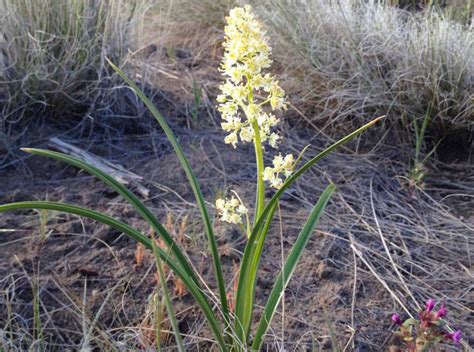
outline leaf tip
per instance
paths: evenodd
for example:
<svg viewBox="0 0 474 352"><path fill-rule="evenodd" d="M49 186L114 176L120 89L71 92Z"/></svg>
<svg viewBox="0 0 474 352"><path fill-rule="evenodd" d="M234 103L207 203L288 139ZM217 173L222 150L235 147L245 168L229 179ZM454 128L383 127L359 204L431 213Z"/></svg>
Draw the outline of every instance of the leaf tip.
<svg viewBox="0 0 474 352"><path fill-rule="evenodd" d="M371 123L375 123L385 118L386 116L387 115L382 115L378 117L377 117L371 121L373 122Z"/></svg>
<svg viewBox="0 0 474 352"><path fill-rule="evenodd" d="M116 71L117 71L118 67L106 56L104 56L105 59L110 66Z"/></svg>

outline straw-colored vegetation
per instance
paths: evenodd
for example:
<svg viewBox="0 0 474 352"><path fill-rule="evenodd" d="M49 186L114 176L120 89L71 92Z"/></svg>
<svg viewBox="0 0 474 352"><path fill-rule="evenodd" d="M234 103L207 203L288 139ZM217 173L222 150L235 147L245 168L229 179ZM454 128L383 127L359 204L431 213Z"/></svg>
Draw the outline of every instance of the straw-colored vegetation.
<svg viewBox="0 0 474 352"><path fill-rule="evenodd" d="M276 57L286 75L282 83L293 96L293 104L303 111L312 122L331 123L357 119L369 120L370 116L382 114L409 126L415 118L421 119L430 108L432 124L466 126L473 124L474 38L469 14L471 1L442 8L434 3L400 3L398 7L377 1L295 1L268 0L254 2L256 12L265 21ZM12 121L45 113L63 118L65 111L86 115L94 109L103 111L113 99L103 91L112 85L102 57L106 54L120 64L123 60L131 43L144 7L143 3L118 1L100 2L77 0L69 2L22 0L18 1L2 0L1 6L5 9L0 16L1 40L0 70L2 121ZM157 11L148 11L148 23L159 22L160 31L146 38L159 38L164 31L178 42L191 41L221 40L225 13L239 1L176 0L156 3L148 1ZM453 20L451 13L464 14L461 20ZM404 9L413 6L426 9L411 12Z"/></svg>
<svg viewBox="0 0 474 352"><path fill-rule="evenodd" d="M311 121L325 123L346 122L355 118L360 122L378 114L387 115L390 126L397 120L408 126L415 119L421 119L430 107L432 123L463 126L474 125L473 83L474 79L474 40L472 24L469 20L455 21L447 14L454 11L452 6L443 10L436 6L426 6L424 11L411 12L377 1L355 1L351 0L333 1L322 0L310 1L291 1L267 0L255 2L256 11L266 21L276 55L287 78L284 85L299 98L294 104L307 113ZM180 0L173 12L176 27L192 29L213 27L222 22L226 11L234 2L223 1L217 2ZM456 6L456 13L470 13L469 4Z"/></svg>
<svg viewBox="0 0 474 352"><path fill-rule="evenodd" d="M114 86L110 69L105 65L104 57L108 56L119 64L123 64L129 46L133 42L143 5L141 1L100 1L78 0L67 1L49 0L0 0L0 75L0 132L7 129L13 123L22 120L53 118L60 120L84 117L93 112L101 111L105 114L108 107L114 100L114 93L109 90Z"/></svg>
<svg viewBox="0 0 474 352"><path fill-rule="evenodd" d="M308 2L305 6L301 4L288 5L276 14L268 13L267 18L276 37L276 48L283 48L282 62L284 67L289 68L292 77L296 76L294 69L298 72L300 96L304 102L310 103L314 108L313 120L324 120L342 122L347 118L365 119L374 114L386 114L391 122L399 119L408 124L415 118L421 119L431 105L432 123L443 121L459 125L472 125L474 121L473 87L474 71L474 39L471 26L451 21L440 13L431 10L418 13L408 13L395 8L370 1L366 3L357 5L348 0L329 3L323 0ZM267 8L279 8L274 5Z"/></svg>

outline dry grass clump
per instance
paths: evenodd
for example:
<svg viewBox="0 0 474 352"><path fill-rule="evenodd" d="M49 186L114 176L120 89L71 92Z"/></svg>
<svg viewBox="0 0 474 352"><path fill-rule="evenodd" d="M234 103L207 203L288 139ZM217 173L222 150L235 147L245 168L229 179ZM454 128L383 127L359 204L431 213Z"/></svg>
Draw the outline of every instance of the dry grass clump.
<svg viewBox="0 0 474 352"><path fill-rule="evenodd" d="M39 1L29 0L0 0L0 100L0 132L13 123L26 118L37 119L45 116L60 119L68 119L73 115L86 116L96 108L106 110L114 96L109 90L113 85L104 58L107 54L117 64L123 63L138 20L143 8L141 0L132 2L107 0L103 1L76 0L68 1L46 0Z"/></svg>
<svg viewBox="0 0 474 352"><path fill-rule="evenodd" d="M409 186L405 179L402 163L392 163L399 153L399 149L385 146L366 154L359 153L356 160L350 155L335 152L327 164L323 163L302 180L296 199L309 206L313 194L320 192L322 182L314 182L325 174L336 175L332 179L338 186L339 191L328 210L327 216L331 227L326 236L333 239L333 253L324 260L328 265L347 274L353 271L354 287L352 299L352 326L366 326L373 323L374 311L383 312L381 301L373 306L359 303L368 293L362 294L356 290L365 291L374 281L379 284L378 299L384 291L390 296L389 302L406 316L415 316L426 300L433 297L446 303L453 312L447 319L453 330L461 328L465 333L465 342L472 345L473 318L469 295L472 278L472 255L469 251L473 244L472 201L468 191L474 186L474 177L465 177L458 171L470 168L461 164L447 165L437 161L432 164L433 175L427 178L425 190ZM385 351L388 347L375 345L376 337L384 333L376 329L360 330L357 339L374 347L368 350ZM288 216L293 217L297 210L290 207ZM302 310L301 319L307 312ZM389 314L385 311L385 315L389 320Z"/></svg>
<svg viewBox="0 0 474 352"><path fill-rule="evenodd" d="M229 10L238 5L238 1L234 0L220 0L216 1L210 0L167 0L160 2L163 10L169 10L169 16L168 20L174 21L175 23L188 28L194 28L198 27L203 28L208 28L213 27L222 29L224 25L225 16L228 16Z"/></svg>
<svg viewBox="0 0 474 352"><path fill-rule="evenodd" d="M472 14L472 8L474 4L473 0L386 0L386 3L393 6L397 6L401 8L413 10L417 10L436 7L442 9L445 14L451 18L456 20L463 21L467 21L471 18Z"/></svg>
<svg viewBox="0 0 474 352"><path fill-rule="evenodd" d="M448 19L452 6L425 6L425 10L410 12L384 2L349 0L335 2L326 0L304 1L267 0L263 1L249 1L254 7L260 18L266 22L268 33L273 39L272 45L277 59L288 73L283 83L289 92L293 94L292 101L294 105L308 114L314 122L321 121L331 123L345 121L349 118L369 119L376 115L384 114L410 126L414 118L422 118L432 104L432 122L442 124L446 122L459 126L472 126L474 113L473 95L474 67L474 43L471 24L467 21L455 21ZM217 30L222 25L227 9L243 3L242 1L207 1L181 0L166 7L172 28L188 29L188 42L193 38L200 40L207 39L212 29L212 41L222 39L222 32Z"/></svg>
<svg viewBox="0 0 474 352"><path fill-rule="evenodd" d="M300 98L299 104L314 108L314 121L341 121L351 118L369 119L376 114L386 114L390 117L410 123L416 118L422 118L429 106L433 104L432 115L433 121L444 121L458 125L472 125L474 113L473 95L474 69L474 42L472 34L472 25L447 20L440 11L409 12L373 1L364 2L349 0L334 2L324 0L287 2L279 0L269 0L258 9L269 25L269 33L275 38L274 49L280 53L280 59L290 73L289 77L297 77L294 87Z"/></svg>

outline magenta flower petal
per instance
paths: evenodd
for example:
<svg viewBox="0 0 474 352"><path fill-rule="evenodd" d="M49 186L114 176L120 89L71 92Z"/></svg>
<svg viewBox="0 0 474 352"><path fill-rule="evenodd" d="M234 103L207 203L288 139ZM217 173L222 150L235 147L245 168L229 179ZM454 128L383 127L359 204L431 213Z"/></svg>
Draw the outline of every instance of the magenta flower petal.
<svg viewBox="0 0 474 352"><path fill-rule="evenodd" d="M435 305L435 301L434 300L430 298L426 303L426 310L427 312L431 312L433 309Z"/></svg>
<svg viewBox="0 0 474 352"><path fill-rule="evenodd" d="M445 336L449 339L450 339L457 344L460 343L462 336L462 334L460 330L458 330L453 333L449 333Z"/></svg>
<svg viewBox="0 0 474 352"><path fill-rule="evenodd" d="M447 315L447 311L445 307L444 302L439 309L435 316L435 319L437 319L445 317Z"/></svg>
<svg viewBox="0 0 474 352"><path fill-rule="evenodd" d="M459 343L461 340L462 334L460 330L455 331L452 335L452 338L455 343Z"/></svg>
<svg viewBox="0 0 474 352"><path fill-rule="evenodd" d="M401 326L403 324L401 319L399 315L395 313L396 314L393 314L391 318L392 322L396 324Z"/></svg>

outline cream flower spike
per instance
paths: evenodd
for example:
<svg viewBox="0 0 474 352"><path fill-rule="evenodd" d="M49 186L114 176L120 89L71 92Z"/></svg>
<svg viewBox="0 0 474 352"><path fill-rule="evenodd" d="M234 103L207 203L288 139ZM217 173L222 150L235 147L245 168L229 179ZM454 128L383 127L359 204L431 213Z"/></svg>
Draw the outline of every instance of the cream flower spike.
<svg viewBox="0 0 474 352"><path fill-rule="evenodd" d="M242 217L247 215L248 211L246 207L242 204L241 200L233 196L231 198L219 199L216 200L216 209L222 221L234 224L243 224Z"/></svg>
<svg viewBox="0 0 474 352"><path fill-rule="evenodd" d="M278 134L270 130L280 122L274 115L263 110L266 104L271 111L286 109L285 98L285 93L273 76L263 71L271 66L272 62L270 58L271 49L268 43L261 25L254 17L251 6L247 5L245 7L232 9L226 20L224 48L225 52L221 68L222 73L226 77L226 81L220 86L221 94L216 98L219 103L218 108L223 120L221 126L228 134L225 139L225 143L230 144L235 148L239 140L243 142L252 142L256 135L251 123L256 120L258 124L260 137L262 142L268 142L271 147L277 148L277 143L280 138ZM261 98L257 101L257 95Z"/></svg>

